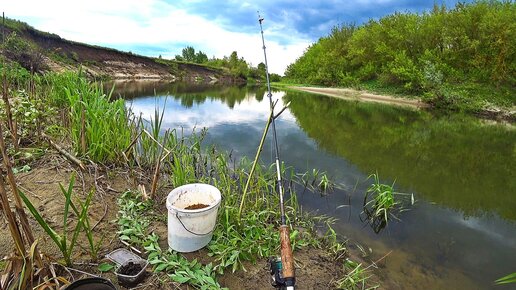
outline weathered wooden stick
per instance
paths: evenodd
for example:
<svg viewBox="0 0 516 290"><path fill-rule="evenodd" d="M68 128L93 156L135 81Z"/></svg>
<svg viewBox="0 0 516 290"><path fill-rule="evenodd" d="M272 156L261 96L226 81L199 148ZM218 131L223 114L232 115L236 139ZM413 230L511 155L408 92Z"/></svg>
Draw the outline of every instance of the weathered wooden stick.
<svg viewBox="0 0 516 290"><path fill-rule="evenodd" d="M8 85L5 72L4 70L3 75L3 92L2 96L4 103L6 112L7 122L8 128L13 139L13 144L16 152L18 150L17 126L13 121L13 120L10 103L9 101L8 94Z"/></svg>
<svg viewBox="0 0 516 290"><path fill-rule="evenodd" d="M147 201L149 198L146 192L146 190L144 186L145 185L139 184L138 187L139 192L142 194L142 199L145 201Z"/></svg>
<svg viewBox="0 0 516 290"><path fill-rule="evenodd" d="M143 129L141 130L148 135L151 139L152 140L159 146L164 150L168 153L166 154L170 154L170 151L163 146L165 145L163 145L152 136L152 134L150 134L147 130Z"/></svg>
<svg viewBox="0 0 516 290"><path fill-rule="evenodd" d="M157 185L159 180L160 167L161 163L161 156L163 152L163 149L157 161L157 163L154 172L153 179L150 196L152 200L153 197L154 199L154 195L157 189Z"/></svg>
<svg viewBox="0 0 516 290"><path fill-rule="evenodd" d="M127 155L129 151L134 145L140 137L142 135L143 131L140 131L137 135L132 141L127 148L127 149L123 150L125 151L123 152L126 157L127 161Z"/></svg>
<svg viewBox="0 0 516 290"><path fill-rule="evenodd" d="M161 149L160 154L157 160L157 162L154 173L152 185L151 189L151 193L150 195L151 199L154 198L154 195L157 189L157 186L159 178L160 171L160 167L162 160L163 154L166 149L165 146L161 146L162 150ZM168 130L165 134L164 140L166 140L168 135ZM166 156L168 156L170 153L171 152L167 150L167 152Z"/></svg>
<svg viewBox="0 0 516 290"><path fill-rule="evenodd" d="M84 171L86 170L86 168L82 161L81 161L76 157L74 156L52 141L50 137L44 133L42 133L42 136L48 141L50 145L56 149L56 150L78 166Z"/></svg>
<svg viewBox="0 0 516 290"><path fill-rule="evenodd" d="M9 228L17 250L21 257L25 256L25 245L22 238L20 230L16 221L15 216L11 209L9 205L9 201L7 196L7 192L5 188L3 177L0 177L0 202L6 218L8 223Z"/></svg>

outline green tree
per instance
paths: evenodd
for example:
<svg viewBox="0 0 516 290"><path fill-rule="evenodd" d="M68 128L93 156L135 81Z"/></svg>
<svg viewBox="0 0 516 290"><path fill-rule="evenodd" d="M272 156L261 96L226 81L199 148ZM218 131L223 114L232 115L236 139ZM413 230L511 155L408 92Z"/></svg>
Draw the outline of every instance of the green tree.
<svg viewBox="0 0 516 290"><path fill-rule="evenodd" d="M400 92L430 96L430 102L434 98L442 98L444 93L453 99L451 103L475 104L479 90L487 90L483 96L488 101L510 106L515 104L514 91L516 82L516 1L505 1L479 0L472 3L460 3L450 9L435 4L433 10L419 14L413 13L395 13L376 20L372 20L360 26L349 24L334 27L327 36L322 37L308 48L301 57L287 67L285 74L287 81L330 86L353 86L361 82L373 83L377 86L393 88Z"/></svg>
<svg viewBox="0 0 516 290"><path fill-rule="evenodd" d="M203 52L202 51L198 51L195 56L195 62L200 64L208 62L208 58L206 54Z"/></svg>
<svg viewBox="0 0 516 290"><path fill-rule="evenodd" d="M195 49L191 46L187 46L187 47L182 49L182 58L184 61L191 62L195 62L196 58L196 56Z"/></svg>

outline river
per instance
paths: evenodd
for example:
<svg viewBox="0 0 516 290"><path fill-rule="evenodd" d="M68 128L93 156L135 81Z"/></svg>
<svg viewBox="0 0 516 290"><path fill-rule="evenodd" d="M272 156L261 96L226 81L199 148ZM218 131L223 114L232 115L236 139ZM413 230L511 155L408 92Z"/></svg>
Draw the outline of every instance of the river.
<svg viewBox="0 0 516 290"><path fill-rule="evenodd" d="M300 172L316 168L327 173L341 187L325 197L304 192L298 199L305 210L315 211L338 218L335 228L340 237L349 241L350 247L359 248L372 260L388 255L379 265L381 278L389 289L512 289L508 286L495 286L493 281L516 270L516 129L508 125L490 124L465 116L436 116L427 112L385 105L342 100L300 92L273 91L273 98L278 100L278 108L290 101L290 106L276 122L282 160ZM257 88L145 82L117 82L115 93L124 97L135 114L148 118L153 115L155 107L165 107L163 128L181 128L186 133L206 127L208 131L206 142L240 157L254 157L268 114L269 105L265 90ZM371 181L366 178L377 171L383 183L394 184L396 191L413 194L417 202L399 216L401 221L391 220L386 228L377 234L359 219L364 193ZM261 156L264 162L271 163L273 159L270 137Z"/></svg>

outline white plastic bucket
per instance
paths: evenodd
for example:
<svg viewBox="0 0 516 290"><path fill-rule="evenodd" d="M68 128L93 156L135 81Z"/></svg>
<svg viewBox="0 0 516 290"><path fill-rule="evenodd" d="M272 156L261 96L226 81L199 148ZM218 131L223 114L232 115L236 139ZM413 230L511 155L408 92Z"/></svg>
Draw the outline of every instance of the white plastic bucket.
<svg viewBox="0 0 516 290"><path fill-rule="evenodd" d="M221 193L217 188L208 184L194 183L196 184L189 184L178 187L171 191L168 196L166 202L166 206L168 210L168 244L171 249L180 252L192 252L200 249L205 246L210 242L216 223L218 209L221 201ZM189 210L185 208L196 204L201 204L208 205L208 207Z"/></svg>

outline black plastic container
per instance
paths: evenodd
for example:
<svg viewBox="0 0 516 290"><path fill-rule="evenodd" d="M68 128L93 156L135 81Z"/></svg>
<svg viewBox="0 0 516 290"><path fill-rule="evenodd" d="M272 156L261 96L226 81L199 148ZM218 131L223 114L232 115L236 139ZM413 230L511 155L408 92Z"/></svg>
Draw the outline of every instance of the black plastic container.
<svg viewBox="0 0 516 290"><path fill-rule="evenodd" d="M89 278L86 278L78 280L72 283L65 288L67 290L117 290L117 288L107 279L99 277L93 277Z"/></svg>

